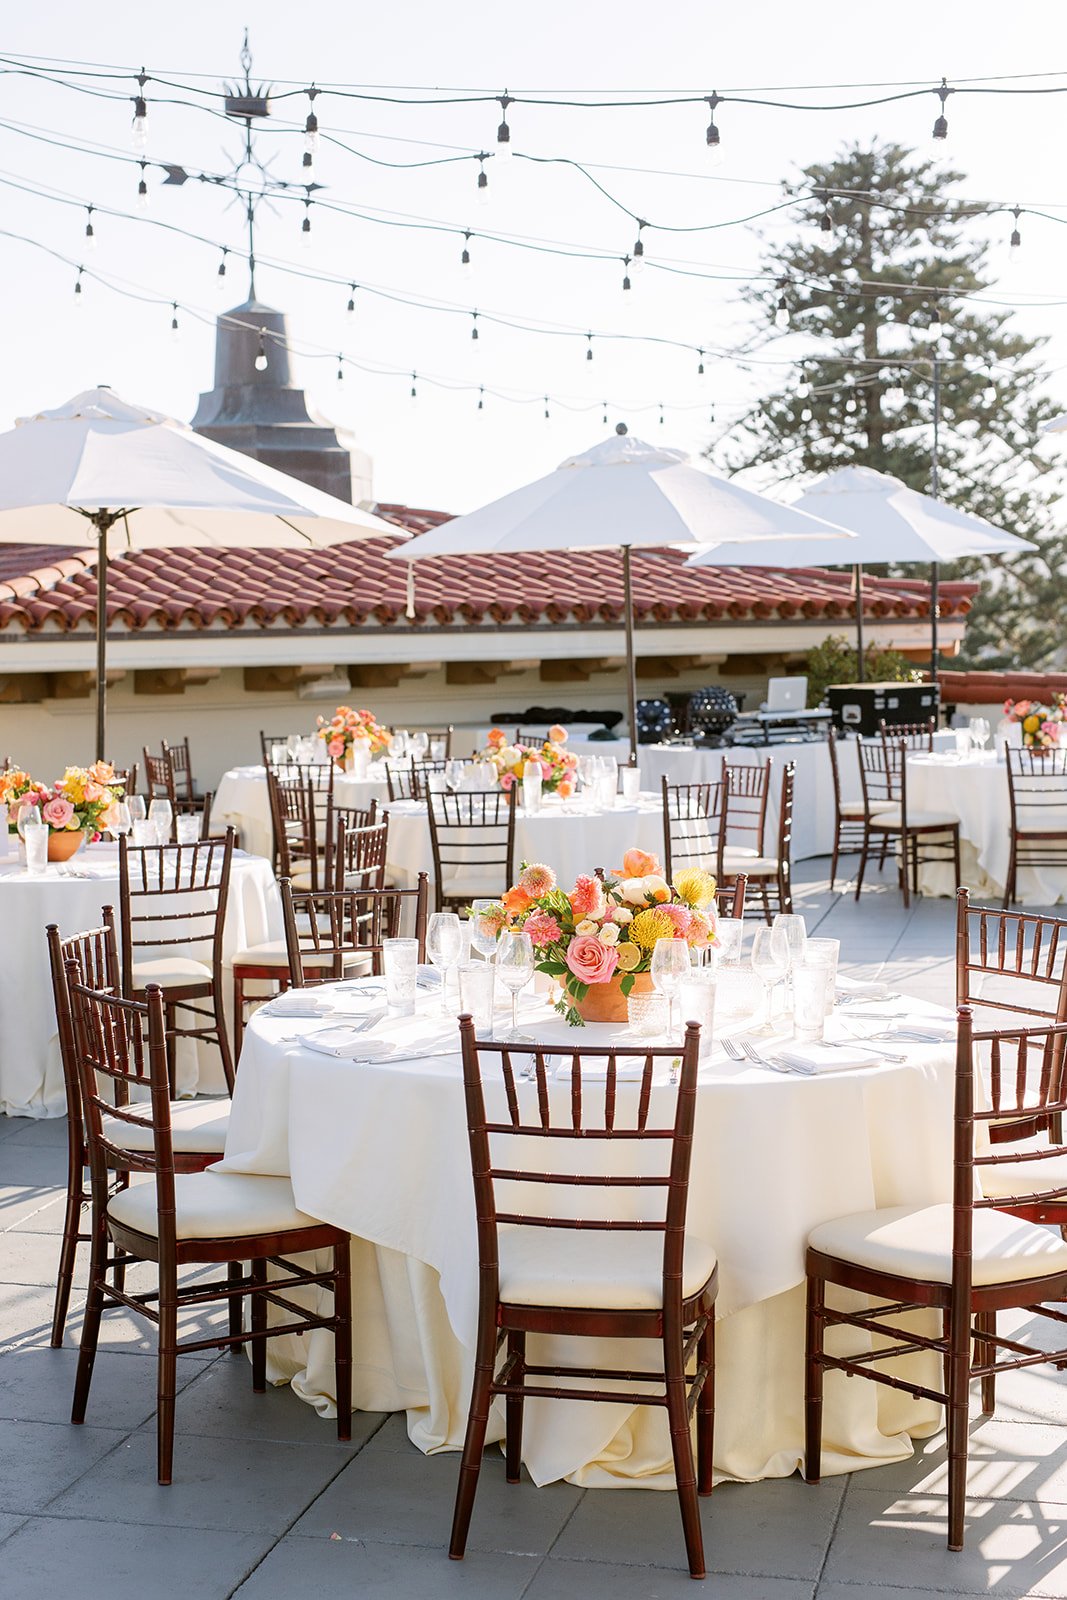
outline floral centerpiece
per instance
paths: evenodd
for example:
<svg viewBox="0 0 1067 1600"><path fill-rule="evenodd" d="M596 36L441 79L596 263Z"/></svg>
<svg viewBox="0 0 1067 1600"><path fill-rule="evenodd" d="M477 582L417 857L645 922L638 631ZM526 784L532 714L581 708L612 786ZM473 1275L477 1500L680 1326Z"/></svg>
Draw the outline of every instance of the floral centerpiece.
<svg viewBox="0 0 1067 1600"><path fill-rule="evenodd" d="M715 877L698 867L679 870L672 886L663 878L658 858L642 850L629 849L617 874L606 877L580 875L569 894L559 887L553 870L542 864L524 865L515 885L479 915L482 928L500 935L505 929L526 931L534 947L536 969L558 980L563 992L555 1008L575 1027L588 1020L618 1021L626 1017L626 997L634 991L652 988L650 973L654 949L659 939L682 937L692 949L705 949L716 944Z"/></svg>
<svg viewBox="0 0 1067 1600"><path fill-rule="evenodd" d="M0 774L0 801L8 806L8 832L17 831L19 815L27 807L36 806L50 831L49 854L51 859L60 859L78 850L84 836L93 837L117 820L113 809L125 796L125 780L117 777L110 763L99 761L89 768L69 766L62 777L51 785L42 784L25 771L14 769Z"/></svg>
<svg viewBox="0 0 1067 1600"><path fill-rule="evenodd" d="M389 730L378 722L372 713L365 709L354 710L346 706L338 706L331 718L318 717L316 734L325 744L327 753L340 767L344 765L356 739L366 739L369 743L371 757L380 755L387 749L390 736Z"/></svg>
<svg viewBox="0 0 1067 1600"><path fill-rule="evenodd" d="M490 730L486 747L474 758L491 766L495 770L500 787L507 790L522 779L532 762L540 766L543 792L557 794L564 800L574 793L578 756L564 748L568 737L566 728L556 725L549 729L547 739L540 745L509 743L506 735L499 727Z"/></svg>
<svg viewBox="0 0 1067 1600"><path fill-rule="evenodd" d="M1061 741L1067 709L1067 695L1056 691L1051 695L1049 704L1027 699L1015 701L1009 699L1005 701L1003 709L1005 718L1010 722L1021 724L1023 744L1030 748L1046 749L1058 747Z"/></svg>

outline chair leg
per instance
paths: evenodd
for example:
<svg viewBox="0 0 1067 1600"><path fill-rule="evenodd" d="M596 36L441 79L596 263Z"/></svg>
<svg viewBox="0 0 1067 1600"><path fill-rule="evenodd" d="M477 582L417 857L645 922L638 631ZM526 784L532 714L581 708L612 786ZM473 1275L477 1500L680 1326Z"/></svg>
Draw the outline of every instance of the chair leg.
<svg viewBox="0 0 1067 1600"><path fill-rule="evenodd" d="M992 1415L995 1410L995 1397L996 1379L995 1374L989 1374L981 1378L981 1406L983 1415ZM996 1311L977 1313L975 1320L978 1333L996 1334ZM985 1365L995 1360L996 1346L977 1339L975 1348L976 1360L979 1365Z"/></svg>
<svg viewBox="0 0 1067 1600"><path fill-rule="evenodd" d="M228 1303L228 1331L231 1336L241 1334L243 1330L243 1298L238 1294L231 1294ZM232 1287L241 1282L244 1276L243 1263L230 1261L227 1265L227 1281ZM239 1355L243 1349L243 1343L234 1343L228 1346L232 1354Z"/></svg>
<svg viewBox="0 0 1067 1600"><path fill-rule="evenodd" d="M491 1317L483 1312L480 1322L469 1414L461 1463L449 1550L449 1559L458 1560L463 1558L476 1494L488 1422L496 1353L495 1329Z"/></svg>
<svg viewBox="0 0 1067 1600"><path fill-rule="evenodd" d="M224 1074L228 1090L232 1096L235 1081L234 1064L230 1044L227 1021L223 1001L223 986L221 972L212 984L212 1001L215 1019L215 1025Z"/></svg>
<svg viewBox="0 0 1067 1600"><path fill-rule="evenodd" d="M159 1309L157 1375L157 1481L163 1486L171 1484L173 1453L176 1390L177 1330L177 1273L173 1266L166 1270L161 1262L159 1281Z"/></svg>
<svg viewBox="0 0 1067 1600"><path fill-rule="evenodd" d="M346 1234L339 1234L334 1249L335 1380L337 1405L337 1436L340 1442L350 1442L352 1434L352 1319L350 1252L350 1237Z"/></svg>
<svg viewBox="0 0 1067 1600"><path fill-rule="evenodd" d="M764 920L768 925L772 925L773 919L768 892L767 879L762 877L759 881L759 887L761 896Z"/></svg>
<svg viewBox="0 0 1067 1600"><path fill-rule="evenodd" d="M909 865L909 853L913 840L907 831L902 831L900 836L901 864L900 884L905 908L910 907L910 897L908 871Z"/></svg>
<svg viewBox="0 0 1067 1600"><path fill-rule="evenodd" d="M104 1299L107 1264L108 1241L105 1220L94 1207L92 1229L89 1289L83 1322L71 1417L72 1423L79 1424L84 1422L94 1366Z"/></svg>
<svg viewBox="0 0 1067 1600"><path fill-rule="evenodd" d="M666 1404L676 1482L685 1543L691 1578L705 1577L705 1567L702 1532L688 1408L681 1328L665 1330L663 1348L666 1383Z"/></svg>
<svg viewBox="0 0 1067 1600"><path fill-rule="evenodd" d="M519 1483L521 1474L522 1434L524 1398L521 1394L506 1396L506 1482ZM508 1358L518 1357L508 1382L523 1384L525 1380L526 1333L509 1331L507 1349Z"/></svg>
<svg viewBox="0 0 1067 1600"><path fill-rule="evenodd" d="M951 1366L947 1413L948 1475L948 1548L952 1551L962 1551L964 1540L969 1437L968 1432L968 1408L971 1328L968 1309L961 1318L957 1313L952 1317Z"/></svg>
<svg viewBox="0 0 1067 1600"><path fill-rule="evenodd" d="M73 1159L68 1174L68 1182L50 1342L52 1349L62 1346L76 1260L82 1209L85 1199L81 1186L81 1169L74 1170Z"/></svg>
<svg viewBox="0 0 1067 1600"><path fill-rule="evenodd" d="M244 1022L244 981L237 971L233 973L233 987L234 1051L235 1057L239 1060L243 1040Z"/></svg>
<svg viewBox="0 0 1067 1600"><path fill-rule="evenodd" d="M819 1359L822 1353L823 1310L825 1303L825 1284L823 1280L809 1276L807 1283L805 1369L805 1481L810 1484L818 1484L821 1477L821 1458L824 1370Z"/></svg>
<svg viewBox="0 0 1067 1600"><path fill-rule="evenodd" d="M1016 902L1016 884L1017 858L1016 839L1013 831L1011 838L1009 862L1002 908L1007 909Z"/></svg>
<svg viewBox="0 0 1067 1600"><path fill-rule="evenodd" d="M697 1403L697 1462L698 1494L711 1495L713 1483L714 1418L715 1394L715 1312L712 1306L708 1321L699 1341L697 1353L698 1370L704 1370L705 1376Z"/></svg>
<svg viewBox="0 0 1067 1600"><path fill-rule="evenodd" d="M835 831L831 862L829 889L833 893L837 868L841 847L842 822L839 814L835 822Z"/></svg>
<svg viewBox="0 0 1067 1600"><path fill-rule="evenodd" d="M256 1291L250 1296L249 1317L251 1340L252 1387L255 1393L264 1393L266 1389L266 1355L267 1305L265 1294ZM250 1262L250 1274L253 1285L265 1287L267 1280L267 1260L261 1257ZM235 1304L240 1309L241 1301L240 1296L233 1296L230 1301L231 1319Z"/></svg>
<svg viewBox="0 0 1067 1600"><path fill-rule="evenodd" d="M857 876L855 895L855 901L859 900L861 892L870 849L870 831L865 825L859 866Z"/></svg>

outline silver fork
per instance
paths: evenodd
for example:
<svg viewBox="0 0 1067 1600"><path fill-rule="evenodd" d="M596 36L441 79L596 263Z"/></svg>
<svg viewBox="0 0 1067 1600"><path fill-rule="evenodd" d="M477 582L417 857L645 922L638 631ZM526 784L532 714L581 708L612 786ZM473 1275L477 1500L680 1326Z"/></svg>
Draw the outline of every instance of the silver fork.
<svg viewBox="0 0 1067 1600"><path fill-rule="evenodd" d="M741 1040L742 1047L747 1057L753 1062L774 1071L788 1075L814 1076L814 1069L791 1063L762 1056L749 1040Z"/></svg>
<svg viewBox="0 0 1067 1600"><path fill-rule="evenodd" d="M722 1038L720 1041L724 1050L729 1057L736 1061L743 1061L745 1057L743 1052L736 1041L731 1038Z"/></svg>

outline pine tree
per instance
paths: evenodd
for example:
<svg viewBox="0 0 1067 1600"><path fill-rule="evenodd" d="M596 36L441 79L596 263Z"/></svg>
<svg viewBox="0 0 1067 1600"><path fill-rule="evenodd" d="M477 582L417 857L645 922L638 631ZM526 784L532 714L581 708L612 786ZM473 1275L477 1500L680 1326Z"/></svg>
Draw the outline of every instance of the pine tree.
<svg viewBox="0 0 1067 1600"><path fill-rule="evenodd" d="M811 335L811 354L793 378L729 431L723 442L729 470L768 465L791 478L816 476L846 464L863 464L899 478L922 492L930 491L934 349L941 362L940 495L945 499L1039 545L1035 554L959 563L944 576L979 576L983 589L969 621L961 665L1045 665L1063 641L1059 616L1067 607L1067 535L1055 528L1050 462L1037 452L1042 426L1057 410L1040 392L1039 353L1042 343L1012 330L1010 310L981 295L988 285L988 252L973 223L989 208L953 197L964 176L892 144L844 150L832 163L810 166L788 192L814 196L800 209L801 231L764 251L763 271L774 283L760 282L746 296L759 312L753 347L767 347L788 337L789 355L804 353L796 333ZM935 348L927 334L939 315L944 334Z"/></svg>

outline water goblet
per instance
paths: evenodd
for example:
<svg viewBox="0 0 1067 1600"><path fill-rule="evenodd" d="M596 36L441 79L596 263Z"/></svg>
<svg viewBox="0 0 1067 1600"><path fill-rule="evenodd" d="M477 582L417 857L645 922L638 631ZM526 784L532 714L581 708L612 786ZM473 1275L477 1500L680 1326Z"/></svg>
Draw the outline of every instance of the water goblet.
<svg viewBox="0 0 1067 1600"><path fill-rule="evenodd" d="M429 750L430 758L435 761L442 761L446 760L447 741L443 739L431 739L429 745Z"/></svg>
<svg viewBox="0 0 1067 1600"><path fill-rule="evenodd" d="M24 841L27 827L44 826L40 808L35 804L21 806L18 813L16 827L20 838Z"/></svg>
<svg viewBox="0 0 1067 1600"><path fill-rule="evenodd" d="M791 976L793 967L803 959L806 945L806 926L803 916L779 913L774 917L773 926L780 929L785 933L789 949L789 972L786 976ZM787 994L791 1004L791 989Z"/></svg>
<svg viewBox="0 0 1067 1600"><path fill-rule="evenodd" d="M501 935L497 948L495 962L497 973L501 981L511 994L512 1004L512 1023L509 1038L516 1040L520 1039L517 1016L517 1001L519 992L530 982L535 969L533 944L530 936L520 930L505 930Z"/></svg>
<svg viewBox="0 0 1067 1600"><path fill-rule="evenodd" d="M668 1004L668 1033L673 1038L674 1012L674 998L683 979L690 971L689 947L686 941L679 937L659 939L654 946L651 967L651 975L654 988L666 997Z"/></svg>
<svg viewBox="0 0 1067 1600"><path fill-rule="evenodd" d="M128 796L126 801L132 823L146 820L147 812L144 796L134 794Z"/></svg>
<svg viewBox="0 0 1067 1600"><path fill-rule="evenodd" d="M982 754L990 736L990 724L986 718L980 716L969 718L969 727L972 745Z"/></svg>
<svg viewBox="0 0 1067 1600"><path fill-rule="evenodd" d="M170 842L173 817L173 809L171 803L168 799L151 799L148 809L148 820L155 825L157 840L160 845L164 845Z"/></svg>
<svg viewBox="0 0 1067 1600"><path fill-rule="evenodd" d="M125 799L114 803L110 810L111 819L108 831L117 839L131 831L132 827L132 820L129 803Z"/></svg>
<svg viewBox="0 0 1067 1600"><path fill-rule="evenodd" d="M388 753L395 761L403 758L407 752L408 740L406 732L397 729L390 737L388 743Z"/></svg>
<svg viewBox="0 0 1067 1600"><path fill-rule="evenodd" d="M472 902L470 919L471 939L471 947L482 955L487 962L491 959L497 947L498 937L496 928L483 925L483 919L490 910L500 908L500 901L492 899L478 899Z"/></svg>
<svg viewBox="0 0 1067 1600"><path fill-rule="evenodd" d="M417 731L409 737L409 752L415 759L420 761L426 758L429 751L429 734L424 731Z"/></svg>
<svg viewBox="0 0 1067 1600"><path fill-rule="evenodd" d="M449 970L459 961L462 948L462 934L458 914L450 912L436 912L429 918L426 937L426 951L433 965L441 970L441 1012L448 1012L447 995Z"/></svg>
<svg viewBox="0 0 1067 1600"><path fill-rule="evenodd" d="M444 771L446 787L454 793L460 789L463 779L464 762L456 759L448 759Z"/></svg>
<svg viewBox="0 0 1067 1600"><path fill-rule="evenodd" d="M790 954L788 938L784 928L765 926L757 929L754 935L751 962L752 968L764 986L764 1017L754 1032L764 1034L773 1033L773 995L775 986L787 976L790 966Z"/></svg>

